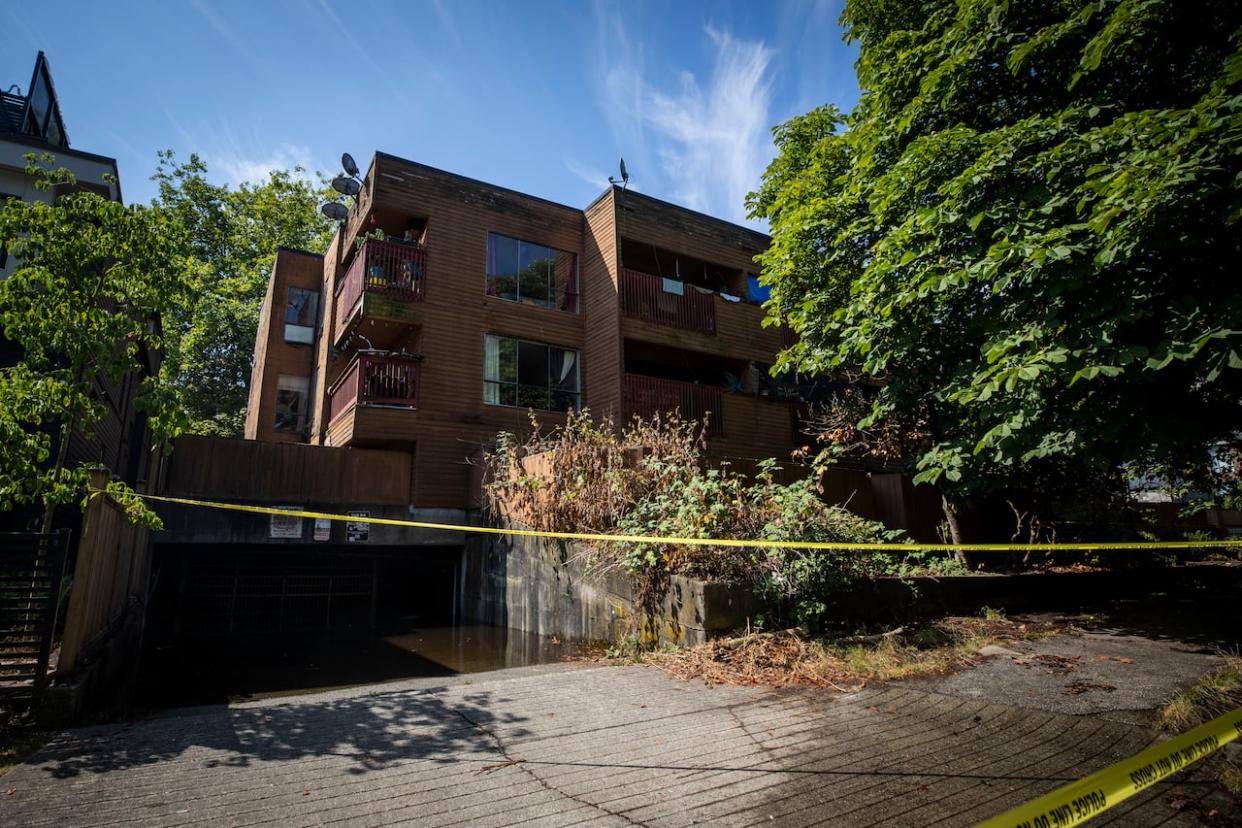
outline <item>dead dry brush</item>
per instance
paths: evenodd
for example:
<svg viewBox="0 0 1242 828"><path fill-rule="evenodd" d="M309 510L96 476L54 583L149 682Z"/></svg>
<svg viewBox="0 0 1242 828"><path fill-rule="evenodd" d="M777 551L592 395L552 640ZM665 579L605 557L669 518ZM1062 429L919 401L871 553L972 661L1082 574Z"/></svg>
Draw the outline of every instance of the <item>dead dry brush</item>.
<svg viewBox="0 0 1242 828"><path fill-rule="evenodd" d="M570 412L564 425L543 431L532 413L530 431L523 437L507 432L499 435L496 449L486 456L485 497L492 514L536 530L598 534L615 532L622 518L639 502L661 487L665 474L660 470L677 467L701 470L704 445L703 430L696 422L682 420L676 414L644 420L635 417L619 434L610 416L596 422L586 408L579 413Z"/></svg>
<svg viewBox="0 0 1242 828"><path fill-rule="evenodd" d="M809 624L828 609L828 596L861 578L934 570L944 574L944 562L902 549L906 536L823 500L812 476L789 483L776 482L776 461L762 461L754 474L743 474L724 464L708 464L702 424L674 416L635 419L618 432L609 418L596 423L587 411L570 415L564 425L543 433L534 425L524 438L504 434L488 458L486 491L490 509L501 520L545 531L704 539L754 539L766 542L892 543L893 551L809 550L770 545L725 548L681 543L603 543L579 546L589 567L596 570L622 569L635 579L640 597L656 598L670 575L747 584L782 619Z"/></svg>

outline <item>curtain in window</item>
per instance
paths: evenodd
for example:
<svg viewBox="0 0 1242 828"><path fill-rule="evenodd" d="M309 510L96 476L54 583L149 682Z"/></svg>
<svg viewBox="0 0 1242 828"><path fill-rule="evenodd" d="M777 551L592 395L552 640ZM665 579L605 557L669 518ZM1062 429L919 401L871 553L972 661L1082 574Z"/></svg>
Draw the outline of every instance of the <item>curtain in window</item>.
<svg viewBox="0 0 1242 828"><path fill-rule="evenodd" d="M491 380L484 384L484 402L491 404L499 404L500 400L499 393L499 386L495 381L500 379L500 340L496 337L487 334L485 338L485 380Z"/></svg>
<svg viewBox="0 0 1242 828"><path fill-rule="evenodd" d="M568 350L553 348L551 356L552 381L559 388L565 388L568 379L575 371L577 352ZM577 390L575 386L572 390Z"/></svg>

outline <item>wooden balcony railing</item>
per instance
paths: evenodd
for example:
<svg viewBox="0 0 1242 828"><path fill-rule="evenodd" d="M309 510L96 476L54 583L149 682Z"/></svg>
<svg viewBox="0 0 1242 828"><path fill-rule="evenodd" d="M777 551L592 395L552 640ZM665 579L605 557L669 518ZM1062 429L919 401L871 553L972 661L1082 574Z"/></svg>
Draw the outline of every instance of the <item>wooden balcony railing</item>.
<svg viewBox="0 0 1242 828"><path fill-rule="evenodd" d="M637 318L687 330L714 334L716 329L715 320L715 297L710 293L703 293L691 284L681 282L682 294L665 291L662 277L627 269L622 271L620 283L621 303L624 314Z"/></svg>
<svg viewBox="0 0 1242 828"><path fill-rule="evenodd" d="M663 414L678 412L683 419L703 421L706 417L708 434L715 435L723 434L723 418L722 389L682 381L665 379L627 373L624 379L627 417L638 415L646 419L658 413Z"/></svg>
<svg viewBox="0 0 1242 828"><path fill-rule="evenodd" d="M356 253L338 289L338 307L342 318L348 317L364 292L376 292L402 301L413 302L423 301L425 296L427 253L425 249L410 244L368 239Z"/></svg>
<svg viewBox="0 0 1242 828"><path fill-rule="evenodd" d="M362 404L414 408L418 406L421 371L421 362L404 356L393 356L362 352L351 363L329 391L329 422L356 405Z"/></svg>

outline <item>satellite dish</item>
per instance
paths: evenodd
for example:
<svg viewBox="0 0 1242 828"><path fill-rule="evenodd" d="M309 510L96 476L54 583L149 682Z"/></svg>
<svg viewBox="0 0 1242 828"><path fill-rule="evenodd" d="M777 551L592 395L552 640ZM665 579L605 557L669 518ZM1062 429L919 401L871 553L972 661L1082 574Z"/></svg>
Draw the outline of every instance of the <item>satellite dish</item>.
<svg viewBox="0 0 1242 828"><path fill-rule="evenodd" d="M621 176L623 182L628 183L629 176L623 157L622 157L619 164Z"/></svg>
<svg viewBox="0 0 1242 828"><path fill-rule="evenodd" d="M347 196L356 196L360 191L361 184L354 178L344 175L339 175L332 180L331 185L334 190Z"/></svg>
<svg viewBox="0 0 1242 828"><path fill-rule="evenodd" d="M348 216L349 210L342 204L335 201L331 201L323 204L320 209L321 213L326 217L335 221L344 221Z"/></svg>
<svg viewBox="0 0 1242 828"><path fill-rule="evenodd" d="M349 176L358 176L359 170L357 165L352 157L349 153L344 153L341 159L341 163L344 170Z"/></svg>

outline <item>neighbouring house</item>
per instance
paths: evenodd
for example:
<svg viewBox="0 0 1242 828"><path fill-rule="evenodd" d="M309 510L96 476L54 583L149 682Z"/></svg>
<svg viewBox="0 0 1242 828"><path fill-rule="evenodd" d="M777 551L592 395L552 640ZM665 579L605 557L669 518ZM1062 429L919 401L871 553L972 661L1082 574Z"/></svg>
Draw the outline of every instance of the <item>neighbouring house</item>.
<svg viewBox="0 0 1242 828"><path fill-rule="evenodd" d="M46 56L40 51L36 58L33 75L23 94L22 87L14 83L0 94L0 197L49 202L69 192L88 191L119 202L122 198L116 159L72 148ZM149 435L145 416L135 408L135 394L143 376L131 375L115 385L102 376L96 378L95 397L105 405L106 415L89 430L72 434L68 461L72 465L84 462L99 463L134 486L151 478L151 464L158 459L150 452ZM26 154L53 155L53 165L73 172L76 183L57 185L49 191L37 189L32 178L25 172ZM20 355L14 344L0 337L0 366L12 365ZM0 281L10 276L19 263L0 246ZM12 528L22 528L28 516L10 515L4 521ZM149 372L157 371L159 354L146 354Z"/></svg>
<svg viewBox="0 0 1242 828"><path fill-rule="evenodd" d="M616 420L678 409L687 417L708 417L710 455L743 464L769 457L786 460L799 441L799 400L772 380L767 369L790 340L782 327L765 327L754 258L770 241L761 233L614 185L584 209L566 206L377 152L355 203L325 256L290 250L278 251L260 321L245 436L250 439L405 451L411 456L413 506L468 510L477 505L476 456L500 431L525 429L532 409L542 424L563 423L566 410L586 408Z"/></svg>

